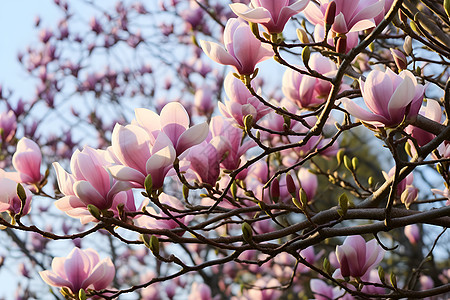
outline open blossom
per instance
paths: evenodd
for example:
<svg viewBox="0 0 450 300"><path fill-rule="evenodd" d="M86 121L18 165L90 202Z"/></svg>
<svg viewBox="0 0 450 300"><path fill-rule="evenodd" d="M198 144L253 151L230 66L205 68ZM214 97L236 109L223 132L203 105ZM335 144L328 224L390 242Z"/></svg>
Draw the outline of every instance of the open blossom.
<svg viewBox="0 0 450 300"><path fill-rule="evenodd" d="M0 212L8 212L12 215L15 215L19 213L21 208L21 201L17 194L17 183L14 181L7 178L3 178L2 175L5 173L0 173ZM24 188L26 195L26 199L22 214L24 215L29 213L30 209L30 206L32 198L32 194L25 186Z"/></svg>
<svg viewBox="0 0 450 300"><path fill-rule="evenodd" d="M273 56L273 52L269 44L263 44L255 37L250 28L243 20L232 18L227 21L227 22L224 32L224 42L226 50L221 46L216 43L205 41L200 41L201 46L206 55L216 62L225 65L232 65L240 75L249 75L254 72L256 64Z"/></svg>
<svg viewBox="0 0 450 300"><path fill-rule="evenodd" d="M241 3L230 4L230 7L235 14L240 17L249 22L261 24L270 33L281 33L283 30L288 20L294 15L305 9L309 2L309 0L300 0L296 1L288 0L251 0L251 5L250 7Z"/></svg>
<svg viewBox="0 0 450 300"><path fill-rule="evenodd" d="M371 112L360 107L352 100L345 98L341 100L345 108L350 114L364 122L372 125L376 127L394 127L400 124L404 119L413 119L418 113L424 96L425 86L419 84L414 76L410 71L404 70L398 75L388 68L385 72L375 70L369 73L365 82L360 79L361 92L365 103Z"/></svg>
<svg viewBox="0 0 450 300"><path fill-rule="evenodd" d="M219 109L223 116L232 119L238 124L243 127L244 125L243 121L246 115L252 115L253 119L253 122L256 122L271 111L271 109L265 105L252 95L245 85L240 80L233 76L230 72L225 78L224 85L225 92L229 99L223 103L219 102Z"/></svg>
<svg viewBox="0 0 450 300"><path fill-rule="evenodd" d="M341 275L344 277L352 276L353 277L362 277L383 259L385 251L378 245L376 240L374 239L366 243L363 237L359 236L348 236L342 245L336 247L336 255L339 262Z"/></svg>
<svg viewBox="0 0 450 300"><path fill-rule="evenodd" d="M221 159L220 165L224 168L230 170L234 170L238 168L240 164L242 156L251 148L256 146L256 143L250 139L246 140L241 143L242 137L242 130L233 126L233 124L221 116L216 116L211 120L210 127L213 138L211 142L219 152L219 156Z"/></svg>
<svg viewBox="0 0 450 300"><path fill-rule="evenodd" d="M341 299L345 299L346 295L342 298L343 294L346 292L338 287L335 287L327 285L323 280L317 279L311 279L310 284L311 291L313 292L315 297L314 299L318 300Z"/></svg>
<svg viewBox="0 0 450 300"><path fill-rule="evenodd" d="M194 172L196 177L199 182L204 183L211 184L209 185L214 186L220 174L220 165L221 157L219 152L215 146L209 142L204 141L204 142L200 144L193 147L186 157L186 160L190 162L190 170Z"/></svg>
<svg viewBox="0 0 450 300"><path fill-rule="evenodd" d="M380 14L382 19L384 17L385 7L385 0L333 0L336 3L336 9L334 22L331 29L336 33L344 34L351 32L360 31L375 27L377 25L376 21L380 21ZM325 25L325 13L329 4L333 1L331 0L319 0L321 6L318 6L311 1L304 11L305 16L311 23L315 25L319 24L323 26Z"/></svg>
<svg viewBox="0 0 450 300"><path fill-rule="evenodd" d="M12 160L13 166L17 172L8 172L4 173L6 177L11 179L17 182L24 183L38 183L41 179L40 167L41 165L42 155L39 146L33 141L29 139L24 137L18 142L16 151L13 156Z"/></svg>
<svg viewBox="0 0 450 300"><path fill-rule="evenodd" d="M147 109L141 108L135 110L136 120L130 125L123 126L116 124L112 134L112 149L120 164L109 167L111 173L117 180L132 182L135 187L143 187L146 176L150 174L152 176L153 188L157 189L163 186L164 180L167 174L172 167L176 157L184 152L191 147L200 143L205 139L209 132L208 126L206 122L189 127L190 121L189 116L183 106L180 103L172 102L164 106L164 107L159 115Z"/></svg>
<svg viewBox="0 0 450 300"><path fill-rule="evenodd" d="M331 83L327 81L302 74L289 68L285 71L283 78L282 85L283 94L290 100L296 103L301 108L308 108L315 107L325 102L327 99L332 87ZM310 58L309 63L310 68L317 71L326 77L333 77L337 70L335 63L318 53L313 53Z"/></svg>
<svg viewBox="0 0 450 300"><path fill-rule="evenodd" d="M91 249L82 250L78 248L74 248L67 257L55 257L52 262L52 270L47 270L39 272L42 279L49 285L57 287L67 287L74 295L78 295L80 289L90 289L99 290L107 288L112 281L115 275L115 268L110 258L106 258L101 261L98 254L95 250Z"/></svg>
<svg viewBox="0 0 450 300"><path fill-rule="evenodd" d="M82 151L76 150L72 156L70 163L72 174L65 171L58 162L53 163L57 177L59 189L65 196L55 202L55 206L70 216L79 219L84 224L96 220L87 209L88 204L92 204L101 210L116 209L118 204L123 203L126 209L134 210L134 199L131 191L125 191L130 189L132 185L128 182L121 182L113 179L113 178L106 168L109 164L104 156L104 152L86 146Z"/></svg>

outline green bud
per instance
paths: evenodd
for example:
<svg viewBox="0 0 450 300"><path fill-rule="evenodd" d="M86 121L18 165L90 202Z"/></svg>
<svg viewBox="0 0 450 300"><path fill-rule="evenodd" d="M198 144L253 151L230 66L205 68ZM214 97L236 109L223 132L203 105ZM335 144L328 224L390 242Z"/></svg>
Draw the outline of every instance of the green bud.
<svg viewBox="0 0 450 300"><path fill-rule="evenodd" d="M303 48L301 56L302 58L302 60L305 66L308 66L310 58L311 52L310 48L308 47L310 46L307 46Z"/></svg>
<svg viewBox="0 0 450 300"><path fill-rule="evenodd" d="M301 43L302 43L306 44L310 42L308 37L306 31L300 28L297 28L296 30L297 36Z"/></svg>
<svg viewBox="0 0 450 300"><path fill-rule="evenodd" d="M88 210L92 216L98 220L100 219L100 211L96 206L92 204L88 204L87 206Z"/></svg>
<svg viewBox="0 0 450 300"><path fill-rule="evenodd" d="M382 283L385 283L385 273L383 268L381 267L383 266L379 266L378 269L378 274L379 278Z"/></svg>
<svg viewBox="0 0 450 300"><path fill-rule="evenodd" d="M144 243L145 246L150 249L150 239L149 235L145 234L141 234L141 239Z"/></svg>
<svg viewBox="0 0 450 300"><path fill-rule="evenodd" d="M390 275L390 281L392 285L396 290L397 288L397 282L396 275L392 272Z"/></svg>
<svg viewBox="0 0 450 300"><path fill-rule="evenodd" d="M405 148L405 152L411 157L413 157L412 152L411 153L412 145L411 147L410 143L406 142L404 148Z"/></svg>
<svg viewBox="0 0 450 300"><path fill-rule="evenodd" d="M353 157L352 162L352 166L353 170L354 170L356 171L358 166L358 162L359 162L357 157Z"/></svg>
<svg viewBox="0 0 450 300"><path fill-rule="evenodd" d="M339 198L338 200L339 206L342 210L343 214L345 215L348 209L349 200L347 195L344 192Z"/></svg>
<svg viewBox="0 0 450 300"><path fill-rule="evenodd" d="M183 197L186 201L188 199L189 195L189 191L190 191L188 187L185 185L183 185L182 190Z"/></svg>
<svg viewBox="0 0 450 300"><path fill-rule="evenodd" d="M159 240L157 236L152 235L150 239L150 247L149 247L152 252L155 256L158 255L159 255L160 248L159 245Z"/></svg>
<svg viewBox="0 0 450 300"><path fill-rule="evenodd" d="M368 179L368 183L370 187L372 187L374 183L374 179L371 175Z"/></svg>
<svg viewBox="0 0 450 300"><path fill-rule="evenodd" d="M86 293L84 289L80 289L78 295L78 299L81 300L86 300L87 298Z"/></svg>
<svg viewBox="0 0 450 300"><path fill-rule="evenodd" d="M303 208L305 208L307 206L308 202L308 197L306 193L303 188L300 188L299 193L300 203L301 203Z"/></svg>
<svg viewBox="0 0 450 300"><path fill-rule="evenodd" d="M341 218L342 217L345 215L345 214L343 210L341 210L343 209L339 207L337 208L337 212Z"/></svg>
<svg viewBox="0 0 450 300"><path fill-rule="evenodd" d="M344 166L351 172L353 171L352 167L352 163L349 157L345 155L344 158Z"/></svg>
<svg viewBox="0 0 450 300"><path fill-rule="evenodd" d="M301 210L303 210L302 204L300 202L296 197L292 197L292 202L293 202L295 206Z"/></svg>
<svg viewBox="0 0 450 300"><path fill-rule="evenodd" d="M24 204L26 200L27 196L25 190L21 184L19 183L18 183L16 188L17 194L19 198L22 202Z"/></svg>
<svg viewBox="0 0 450 300"><path fill-rule="evenodd" d="M253 34L258 38L260 38L258 24L251 22L249 22L250 27Z"/></svg>
<svg viewBox="0 0 450 300"><path fill-rule="evenodd" d="M236 199L237 197L237 186L236 181L233 181L231 186L230 189L231 193L233 198Z"/></svg>
<svg viewBox="0 0 450 300"><path fill-rule="evenodd" d="M443 5L445 11L447 15L450 19L450 0L444 0Z"/></svg>
<svg viewBox="0 0 450 300"><path fill-rule="evenodd" d="M323 261L323 269L327 274L331 274L331 266L329 261L327 257L325 257Z"/></svg>
<svg viewBox="0 0 450 300"><path fill-rule="evenodd" d="M268 33L264 32L263 33L264 38L267 38L265 39L270 40L271 38L271 37Z"/></svg>
<svg viewBox="0 0 450 300"><path fill-rule="evenodd" d="M245 221L242 225L242 229L243 239L248 243L252 241L253 234L252 229L252 227L246 222Z"/></svg>
<svg viewBox="0 0 450 300"><path fill-rule="evenodd" d="M419 31L415 22L411 20L410 25L411 29L419 35L421 35L420 31Z"/></svg>
<svg viewBox="0 0 450 300"><path fill-rule="evenodd" d="M337 154L336 156L338 165L341 165L345 152L345 149L340 149Z"/></svg>
<svg viewBox="0 0 450 300"><path fill-rule="evenodd" d="M253 125L253 116L249 114L245 116L243 122L244 120L244 127L246 132L249 132L251 129Z"/></svg>
<svg viewBox="0 0 450 300"><path fill-rule="evenodd" d="M151 174L148 174L145 179L144 184L145 189L148 195L151 195L152 189L153 187L152 178Z"/></svg>

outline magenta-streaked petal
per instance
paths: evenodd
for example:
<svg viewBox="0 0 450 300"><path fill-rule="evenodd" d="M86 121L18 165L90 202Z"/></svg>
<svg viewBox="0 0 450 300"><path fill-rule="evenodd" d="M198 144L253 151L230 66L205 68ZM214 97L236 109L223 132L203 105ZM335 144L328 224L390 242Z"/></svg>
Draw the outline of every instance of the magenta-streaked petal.
<svg viewBox="0 0 450 300"><path fill-rule="evenodd" d="M235 29L233 37L233 41L234 53L235 57L240 64L240 68L238 70L240 74L249 75L253 73L256 64L264 58L260 56L267 51L265 48L263 53L261 53L262 44L253 34L247 24L242 23Z"/></svg>
<svg viewBox="0 0 450 300"><path fill-rule="evenodd" d="M198 124L193 126L181 134L178 140L176 149L177 155L179 155L189 148L202 142L205 140L209 133L209 126L205 121L204 123Z"/></svg>
<svg viewBox="0 0 450 300"><path fill-rule="evenodd" d="M216 62L220 64L233 66L237 68L240 68L240 63L230 54L222 47L216 43L201 40L200 43L201 47L206 55L211 59Z"/></svg>
<svg viewBox="0 0 450 300"><path fill-rule="evenodd" d="M351 26L349 32L356 32L368 29L376 26L375 21L372 19L368 19L370 20L362 20L357 22Z"/></svg>
<svg viewBox="0 0 450 300"><path fill-rule="evenodd" d="M233 12L239 17L240 17L249 22L258 23L265 23L270 21L271 20L271 16L270 12L266 9L262 7L258 7L253 9L249 8L247 5L240 3L236 3L232 4L228 4Z"/></svg>
<svg viewBox="0 0 450 300"><path fill-rule="evenodd" d="M389 123L389 120L380 115L376 115L363 109L351 100L346 98L342 98L341 101L348 113L361 120L374 125L375 126L383 126L383 124Z"/></svg>
<svg viewBox="0 0 450 300"><path fill-rule="evenodd" d="M31 178L32 182L37 182L41 179L40 168L42 157L39 146L33 141L27 138L23 138L18 142L16 151L12 159L12 164L16 170L27 175Z"/></svg>
<svg viewBox="0 0 450 300"><path fill-rule="evenodd" d="M110 188L110 175L103 166L97 164L91 156L82 152L78 158L79 166L84 178L104 197L105 197L108 192Z"/></svg>
<svg viewBox="0 0 450 300"><path fill-rule="evenodd" d="M82 282L86 279L90 271L90 267L89 261L87 257L83 252L83 251L78 248L74 248L70 253L64 263L64 268L67 276L67 280L72 283L75 290L74 292L77 293L80 288L87 288L82 286Z"/></svg>
<svg viewBox="0 0 450 300"><path fill-rule="evenodd" d="M391 117L391 119L396 119L401 121L403 119L406 106L410 104L414 97L415 93L415 87L413 83L409 77L406 77L400 85L396 89L390 98L388 106L388 110Z"/></svg>
<svg viewBox="0 0 450 300"><path fill-rule="evenodd" d="M77 181L74 185L74 190L76 195L86 206L90 204L94 205L101 210L110 208L111 204L87 181Z"/></svg>
<svg viewBox="0 0 450 300"><path fill-rule="evenodd" d="M174 148L170 145L152 155L148 160L146 164L146 170L148 175L151 171L152 171L167 167L172 165L175 160L176 156L176 152Z"/></svg>
<svg viewBox="0 0 450 300"><path fill-rule="evenodd" d="M275 31L278 32L282 32L287 21L293 16L304 10L308 5L310 1L308 0L300 0L289 6L286 6L282 8L279 14L274 20L276 27Z"/></svg>
<svg viewBox="0 0 450 300"><path fill-rule="evenodd" d="M375 26L374 20L372 19L384 11L384 1L378 1L362 9L356 14L353 17L350 21L349 24L351 31L355 31L364 30ZM355 30L352 28L357 26L355 25L357 24L366 21L370 21L374 23L371 26L368 22L364 25L371 27L365 27L361 25L359 25L360 30Z"/></svg>
<svg viewBox="0 0 450 300"><path fill-rule="evenodd" d="M54 204L58 209L62 211L67 213L69 211L75 208L84 208L85 210L86 206L85 203L81 201L78 197L74 196L65 196L55 201Z"/></svg>
<svg viewBox="0 0 450 300"><path fill-rule="evenodd" d="M180 125L186 129L189 127L190 119L189 121L189 116L183 105L178 102L171 102L167 104L166 104L161 111L160 116L161 128L164 128L166 125L175 123Z"/></svg>
<svg viewBox="0 0 450 300"><path fill-rule="evenodd" d="M380 263L384 256L385 252L385 250L384 250L380 247L375 239L370 240L372 241L367 242L366 247L366 251L365 264L364 266L366 271L371 268Z"/></svg>
<svg viewBox="0 0 450 300"><path fill-rule="evenodd" d="M160 116L156 113L148 109L142 108L136 108L135 110L135 114L136 120L139 126L143 127L149 134L150 139L150 143L153 144L158 132L161 128L160 120Z"/></svg>
<svg viewBox="0 0 450 300"><path fill-rule="evenodd" d="M83 283L83 286L88 287L92 284L95 290L100 290L106 288L111 283L114 278L115 274L115 268L110 258L105 258L97 264L90 274Z"/></svg>
<svg viewBox="0 0 450 300"><path fill-rule="evenodd" d="M360 78L361 91L364 101L369 109L375 114L388 118L390 117L388 109L389 102L393 92L394 92L392 82L389 76L382 72L377 70L373 70L375 71L370 72L364 84Z"/></svg>

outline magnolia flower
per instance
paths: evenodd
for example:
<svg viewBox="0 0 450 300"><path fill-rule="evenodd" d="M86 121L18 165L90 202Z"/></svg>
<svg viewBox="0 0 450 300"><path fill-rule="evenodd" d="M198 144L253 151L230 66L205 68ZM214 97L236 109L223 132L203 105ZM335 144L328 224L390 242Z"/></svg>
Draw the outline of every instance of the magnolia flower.
<svg viewBox="0 0 450 300"><path fill-rule="evenodd" d="M256 122L271 111L271 109L265 105L250 93L246 86L240 80L233 76L233 74L229 73L224 80L224 88L226 94L230 100L224 102L225 104L219 102L219 109L223 116L230 119L234 119L235 122L244 128L244 121L245 116L250 115L253 117L253 122Z"/></svg>
<svg viewBox="0 0 450 300"><path fill-rule="evenodd" d="M425 86L418 84L416 79L410 71L404 70L398 75L388 68L385 72L375 70L369 73L365 82L360 79L361 92L365 103L371 112L365 110L349 99L345 98L341 100L345 108L350 114L364 122L372 125L376 127L395 127L401 123L404 119L411 119L417 116L419 110L424 96Z"/></svg>
<svg viewBox="0 0 450 300"><path fill-rule="evenodd" d="M417 244L420 239L420 232L419 228L417 224L411 224L406 226L405 225L404 232L405 236L407 237L411 244L415 245L416 244Z"/></svg>
<svg viewBox="0 0 450 300"><path fill-rule="evenodd" d="M332 83L320 79L301 74L298 72L288 68L284 74L282 82L282 90L284 95L290 100L296 103L301 108L309 108L318 106L326 101L332 87ZM326 77L333 77L337 70L335 63L318 53L313 53L310 58L309 63L310 68L317 71Z"/></svg>
<svg viewBox="0 0 450 300"><path fill-rule="evenodd" d="M91 249L82 250L78 248L74 248L67 257L55 257L52 262L52 270L47 270L39 272L42 279L51 286L68 288L72 294L78 296L79 289L89 289L100 290L106 288L112 281L115 275L115 268L110 258L106 258L100 261L100 258L98 254L95 250Z"/></svg>
<svg viewBox="0 0 450 300"><path fill-rule="evenodd" d="M269 280L268 278L259 278L253 285L258 288L254 289L250 289L247 291L248 295L248 299L257 300L277 300L281 298L282 292L281 290L277 289L280 285L279 281L277 279L273 278Z"/></svg>
<svg viewBox="0 0 450 300"><path fill-rule="evenodd" d="M419 113L427 118L436 122L440 122L442 118L442 110L439 102L430 99L426 103L426 108L421 108ZM405 129L406 132L410 134L414 138L415 138L419 146L423 146L431 141L435 136L435 135L422 129L412 125L408 125ZM414 147L411 148L414 149Z"/></svg>
<svg viewBox="0 0 450 300"><path fill-rule="evenodd" d="M256 64L273 56L273 52L269 44L262 44L253 34L248 24L239 19L231 18L227 22L224 32L224 42L226 50L216 43L205 41L200 41L201 46L206 55L216 62L225 65L232 65L240 75L249 75L254 73Z"/></svg>
<svg viewBox="0 0 450 300"><path fill-rule="evenodd" d="M220 166L219 166L221 159L220 154L216 147L210 143L205 141L200 144L193 147L186 157L186 160L190 162L190 169L194 172L196 177L199 182L204 183L211 184L209 185L214 186L220 174Z"/></svg>
<svg viewBox="0 0 450 300"><path fill-rule="evenodd" d="M17 183L14 181L7 178L3 178L1 177L4 173L0 173L0 212L9 212L13 216L19 213L22 205L21 201L17 194ZM30 210L30 206L32 198L32 194L25 186L24 188L26 195L25 205L22 212L22 215L28 214Z"/></svg>
<svg viewBox="0 0 450 300"><path fill-rule="evenodd" d="M311 279L310 284L311 291L313 292L315 297L314 299L318 300L341 299L345 292L346 291L342 290L338 287L333 287L328 285L323 281L319 279Z"/></svg>
<svg viewBox="0 0 450 300"><path fill-rule="evenodd" d="M331 29L336 33L345 34L352 32L360 31L374 27L377 25L376 20L381 13L384 17L385 4L385 0L319 0L321 6L318 6L311 1L304 11L305 16L311 23L315 25L319 24L325 27L325 13L330 2L334 1L336 4L336 9L334 22Z"/></svg>
<svg viewBox="0 0 450 300"><path fill-rule="evenodd" d="M344 277L352 276L353 277L361 277L369 271L382 260L385 252L377 243L375 239L372 240L366 243L363 237L359 236L348 236L342 245L336 247L336 255L339 262L341 275Z"/></svg>
<svg viewBox="0 0 450 300"><path fill-rule="evenodd" d="M251 0L251 7L248 6L241 3L230 4L230 7L237 16L249 22L261 24L270 33L281 33L283 30L288 20L294 15L305 9L309 2L309 0L300 0L296 1L288 0Z"/></svg>
<svg viewBox="0 0 450 300"><path fill-rule="evenodd" d="M57 162L53 163L57 177L59 189L65 196L55 202L55 206L70 216L75 218L79 218L82 224L96 220L87 209L87 205L91 204L102 210L106 210L111 208L116 209L118 204L123 203L127 209L134 208L134 200L132 192L124 192L132 187L131 183L114 180L106 168L109 164L106 160L102 151L93 149L89 147L85 147L82 151L76 150L72 156L70 163L72 174L65 171Z"/></svg>
<svg viewBox="0 0 450 300"><path fill-rule="evenodd" d="M17 182L24 183L38 183L41 179L40 167L42 158L42 155L39 146L33 141L25 137L19 140L16 151L13 156L12 160L13 166L17 172L5 172L5 177L9 178Z"/></svg>

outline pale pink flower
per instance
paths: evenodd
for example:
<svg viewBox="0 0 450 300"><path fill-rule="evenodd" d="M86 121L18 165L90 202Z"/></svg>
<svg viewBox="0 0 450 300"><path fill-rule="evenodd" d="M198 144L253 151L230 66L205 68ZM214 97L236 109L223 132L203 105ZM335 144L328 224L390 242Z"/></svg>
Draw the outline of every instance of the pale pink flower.
<svg viewBox="0 0 450 300"><path fill-rule="evenodd" d="M243 119L248 115L252 115L254 124L260 119L271 111L271 109L260 102L257 98L253 96L244 84L230 73L225 77L224 86L225 92L229 99L223 103L219 102L219 109L223 116L232 119L238 124L243 127L244 126Z"/></svg>
<svg viewBox="0 0 450 300"><path fill-rule="evenodd" d="M7 111L9 112L2 112L0 115L0 137L2 142L4 142L9 143L13 138L15 134L17 127L17 123L16 116L12 110Z"/></svg>
<svg viewBox="0 0 450 300"><path fill-rule="evenodd" d="M214 299L212 297L211 290L209 286L203 283L201 283L193 282L192 286L191 287L191 291L188 297L188 300L210 300Z"/></svg>
<svg viewBox="0 0 450 300"><path fill-rule="evenodd" d="M210 143L218 150L219 156L221 159L220 167L230 170L234 170L238 168L241 162L241 157L250 149L256 146L256 143L250 139L242 141L242 130L233 126L233 124L221 116L215 116L210 123L210 128L213 138Z"/></svg>
<svg viewBox="0 0 450 300"><path fill-rule="evenodd" d="M40 165L41 167L42 155L39 146L33 141L25 137L19 140L17 147L12 159L13 166L17 172L6 172L5 177L9 178L17 182L24 183L37 183L41 180Z"/></svg>
<svg viewBox="0 0 450 300"><path fill-rule="evenodd" d="M282 82L282 90L284 95L290 100L296 103L301 108L308 108L315 107L325 102L327 99L332 87L332 83L316 78L301 74L298 72L288 68L284 74ZM310 58L309 63L310 68L318 72L326 77L333 77L337 70L335 63L318 53L313 53Z"/></svg>
<svg viewBox="0 0 450 300"><path fill-rule="evenodd" d="M314 199L318 186L318 180L317 175L311 173L308 169L304 168L300 168L297 174L298 179L299 177L300 184L303 189L307 195L308 203L311 203Z"/></svg>
<svg viewBox="0 0 450 300"><path fill-rule="evenodd" d="M1 177L5 173L0 173L0 212L9 212L13 216L19 213L21 208L21 201L17 194L17 183L10 179ZM32 198L32 193L25 186L24 188L26 195L26 199L22 214L24 215L29 213L30 209L30 206Z"/></svg>
<svg viewBox="0 0 450 300"><path fill-rule="evenodd" d="M284 30L285 25L290 18L305 9L309 2L309 0L300 0L296 1L290 0L251 0L250 7L241 3L230 4L230 7L235 14L240 17L249 22L261 24L270 33L280 33Z"/></svg>
<svg viewBox="0 0 450 300"><path fill-rule="evenodd" d="M336 255L339 262L341 275L344 277L352 276L353 277L362 277L383 259L385 251L378 245L376 240L374 239L366 243L363 237L359 236L348 236L342 245L336 247Z"/></svg>
<svg viewBox="0 0 450 300"><path fill-rule="evenodd" d="M214 92L211 87L205 86L203 86L203 87L196 90L194 98L194 106L198 114L197 115L210 117L214 110L216 106L216 102L213 97L214 97Z"/></svg>
<svg viewBox="0 0 450 300"><path fill-rule="evenodd" d="M101 290L107 288L112 281L115 275L115 268L110 258L106 258L101 261L98 254L95 250L91 249L82 250L78 248L74 248L67 257L55 257L52 262L52 270L47 270L39 272L42 279L49 285L57 287L67 287L74 295L78 295L80 289L88 289Z"/></svg>
<svg viewBox="0 0 450 300"><path fill-rule="evenodd" d="M414 76L410 71L404 70L398 75L388 68L385 72L375 70L369 73L365 82L360 79L361 92L365 103L371 112L360 107L352 100L345 98L341 100L345 108L350 114L364 122L372 125L376 127L394 127L400 124L404 119L411 119L417 116L419 110L424 96L425 86L419 84Z"/></svg>
<svg viewBox="0 0 450 300"><path fill-rule="evenodd" d="M319 300L323 300L336 299L341 298L345 291L340 289L339 287L333 287L328 285L323 281L319 279L311 279L310 284L311 291L314 293L314 299Z"/></svg>
<svg viewBox="0 0 450 300"><path fill-rule="evenodd" d="M273 56L273 52L269 44L263 44L255 37L250 28L243 20L232 18L227 21L227 22L224 32L224 39L225 49L216 43L205 41L200 41L201 46L206 55L216 62L225 65L232 65L240 75L249 75L254 72L256 64Z"/></svg>
<svg viewBox="0 0 450 300"><path fill-rule="evenodd" d="M382 13L384 18L385 0L333 0L336 4L335 19L331 29L336 33L345 34L349 32L361 31L367 29L375 27L377 23L375 20ZM315 25L319 24L323 26L325 25L325 12L331 0L319 0L321 6L318 6L311 1L304 11L305 16L311 23Z"/></svg>
<svg viewBox="0 0 450 300"><path fill-rule="evenodd" d="M406 226L405 225L404 232L405 236L407 237L411 244L415 245L416 244L417 244L420 239L420 232L419 228L417 224L411 224Z"/></svg>
<svg viewBox="0 0 450 300"><path fill-rule="evenodd" d="M205 141L198 145L194 146L190 152L186 155L186 160L190 162L190 169L194 172L196 177L199 182L204 183L211 184L209 185L214 186L220 174L220 168L219 166L221 158L219 152L214 145Z"/></svg>
<svg viewBox="0 0 450 300"><path fill-rule="evenodd" d="M117 205L123 203L127 209L133 209L134 205L134 200L132 192L124 192L133 186L128 182L115 181L106 168L109 164L104 157L105 152L93 149L89 147L85 147L82 151L76 150L72 156L70 163L72 174L65 171L57 162L53 163L57 177L59 189L65 196L55 202L55 206L70 216L75 218L79 218L82 224L96 220L87 210L87 206L91 204L102 210L112 209L117 211Z"/></svg>

